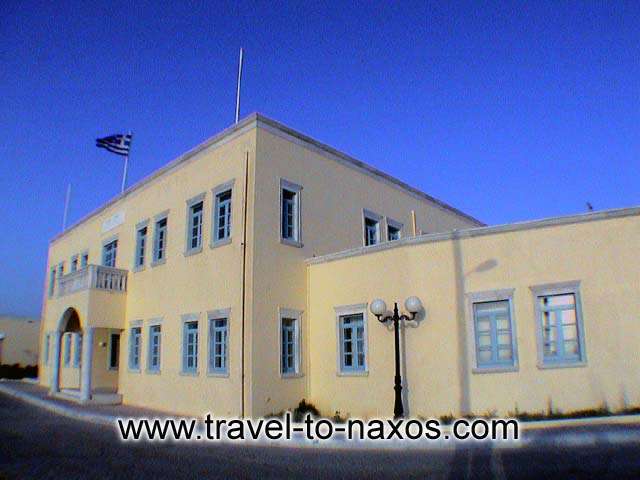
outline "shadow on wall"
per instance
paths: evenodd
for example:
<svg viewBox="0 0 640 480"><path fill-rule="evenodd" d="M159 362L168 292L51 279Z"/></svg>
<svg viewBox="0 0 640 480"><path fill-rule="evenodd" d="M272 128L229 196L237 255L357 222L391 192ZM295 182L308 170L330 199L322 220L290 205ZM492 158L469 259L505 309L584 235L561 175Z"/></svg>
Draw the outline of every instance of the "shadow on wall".
<svg viewBox="0 0 640 480"><path fill-rule="evenodd" d="M468 276L474 273L481 273L494 269L499 263L496 259L489 259L480 263L470 271L465 273L463 264L460 238L454 232L453 247L454 267L456 310L456 324L458 332L459 352L458 367L460 383L459 411L461 416L471 414L469 378L468 351L466 320L466 302L465 281ZM403 402L404 412L407 417L411 417L410 404L410 384L407 369L406 334L407 328L417 329L423 322L429 318L427 307L423 305L422 311L417 314L414 320L401 322L400 335L400 347ZM393 321L385 325L388 331L393 331Z"/></svg>
<svg viewBox="0 0 640 480"><path fill-rule="evenodd" d="M471 414L470 390L470 373L468 344L466 322L466 278L473 273L482 273L493 269L498 265L498 261L494 259L489 259L480 263L467 273L464 272L464 265L461 241L458 231L454 231L452 240L454 273L455 285L456 309L458 341L458 372L460 385L459 410L460 415L467 415Z"/></svg>

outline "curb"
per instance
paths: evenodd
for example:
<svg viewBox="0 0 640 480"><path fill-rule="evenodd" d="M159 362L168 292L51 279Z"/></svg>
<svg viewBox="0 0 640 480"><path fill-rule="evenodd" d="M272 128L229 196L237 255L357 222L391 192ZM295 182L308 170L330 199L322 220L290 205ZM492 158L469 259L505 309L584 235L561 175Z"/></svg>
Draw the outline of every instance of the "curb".
<svg viewBox="0 0 640 480"><path fill-rule="evenodd" d="M520 421L519 424L522 431L529 431L541 429L549 429L567 427L594 426L599 425L640 425L640 414L624 415L614 415L609 416L551 420L529 421Z"/></svg>
<svg viewBox="0 0 640 480"><path fill-rule="evenodd" d="M0 382L0 392L1 392L13 398L18 399L51 412L70 418L103 425L113 426L117 417L108 415L102 415L79 411L80 410L62 405L46 400L38 398L28 393L22 392L2 384L6 382Z"/></svg>
<svg viewBox="0 0 640 480"><path fill-rule="evenodd" d="M263 440L251 441L220 441L219 444L229 445L265 447L345 449L354 450L394 450L398 449L425 450L433 450L454 449L463 444L470 445L489 444L493 450L514 449L537 445L551 445L559 447L568 447L591 446L604 440L608 443L619 444L640 443L640 430L629 432L606 431L602 432L570 432L546 436L542 433L561 428L586 426L621 425L640 426L640 415L619 415L615 416L526 422L519 422L519 431L531 433L522 437L518 440L509 440L492 442L488 440L475 441L449 440L444 439L417 441L390 440L384 441L358 440L347 441L343 438L320 441L307 439L303 437L274 441ZM11 387L9 381L2 379L0 383L0 392L53 413L77 420L113 427L118 419L123 417L85 412L78 408L64 405L45 399L39 398L30 393L20 391ZM442 425L441 430L446 439L451 434L451 425Z"/></svg>

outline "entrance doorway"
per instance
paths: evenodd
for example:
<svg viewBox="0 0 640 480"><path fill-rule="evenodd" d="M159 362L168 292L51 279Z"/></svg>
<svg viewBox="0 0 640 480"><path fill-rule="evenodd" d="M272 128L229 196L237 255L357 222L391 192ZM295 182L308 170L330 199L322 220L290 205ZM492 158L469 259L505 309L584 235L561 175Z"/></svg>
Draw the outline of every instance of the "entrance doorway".
<svg viewBox="0 0 640 480"><path fill-rule="evenodd" d="M120 333L111 333L109 339L109 370L119 370L120 344Z"/></svg>

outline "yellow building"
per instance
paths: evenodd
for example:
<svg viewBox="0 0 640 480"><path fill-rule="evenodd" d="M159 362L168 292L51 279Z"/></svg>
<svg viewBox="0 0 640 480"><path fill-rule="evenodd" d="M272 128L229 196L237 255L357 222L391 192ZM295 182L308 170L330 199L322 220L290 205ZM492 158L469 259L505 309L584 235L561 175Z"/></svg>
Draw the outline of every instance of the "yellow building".
<svg viewBox="0 0 640 480"><path fill-rule="evenodd" d="M545 409L550 400L560 409L638 401L638 368L628 366L638 344L638 266L633 260L640 230L637 210L624 210L499 227L484 227L479 221L361 162L256 113L171 162L52 240L48 258L48 279L42 332L41 383L87 403L110 391L116 400L178 413L259 416L291 408L304 398L318 405L324 413L358 416L388 415L392 403L393 335L367 311L372 299L379 297L390 303L416 294L425 306L416 321L402 329L405 400L410 414L428 416L469 411ZM549 324L560 318L567 338L553 340L559 353L549 365Z"/></svg>

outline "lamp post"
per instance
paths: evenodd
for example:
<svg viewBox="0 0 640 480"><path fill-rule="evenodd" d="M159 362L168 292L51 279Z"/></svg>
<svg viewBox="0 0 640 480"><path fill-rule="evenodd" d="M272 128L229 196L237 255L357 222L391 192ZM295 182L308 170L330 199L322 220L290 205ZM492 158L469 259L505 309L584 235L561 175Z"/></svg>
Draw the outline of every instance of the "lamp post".
<svg viewBox="0 0 640 480"><path fill-rule="evenodd" d="M392 320L394 325L395 347L395 378L394 389L395 393L394 414L394 418L403 417L404 413L402 398L402 381L400 373L399 331L399 327L400 321L405 321L414 320L416 315L422 308L422 304L419 298L414 296L410 296L405 301L405 308L409 313L409 315L399 314L397 302L394 302L394 307L393 314L387 311L386 303L380 299L373 300L370 307L370 310L382 324Z"/></svg>

